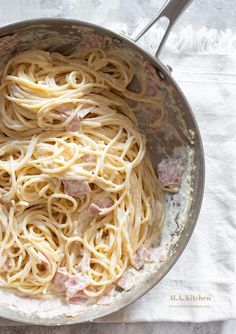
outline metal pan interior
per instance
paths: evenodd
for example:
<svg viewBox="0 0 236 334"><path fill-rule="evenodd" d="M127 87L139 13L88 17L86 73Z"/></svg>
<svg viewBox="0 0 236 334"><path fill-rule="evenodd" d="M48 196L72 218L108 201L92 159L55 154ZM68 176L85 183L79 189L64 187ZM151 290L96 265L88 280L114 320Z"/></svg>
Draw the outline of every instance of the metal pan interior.
<svg viewBox="0 0 236 334"><path fill-rule="evenodd" d="M122 293L111 306L92 306L87 308L85 312L75 308L71 308L58 299L48 300L34 300L26 299L17 295L13 291L0 290L0 316L22 322L35 324L50 325L69 324L94 320L117 311L131 303L147 292L161 280L174 264L186 246L195 226L199 213L203 194L204 182L204 155L199 130L189 105L180 89L164 66L158 61L128 39L107 30L91 24L71 20L45 19L17 23L0 29L0 45L4 45L4 40L8 39L7 47L0 50L0 67L4 66L8 59L15 54L28 49L35 48L69 54L82 48L88 47L89 43L98 47L106 49L114 49L119 53L124 54L132 60L137 74L133 84L133 89L138 89L140 72L145 70L155 84L154 89L160 96L166 116L160 128L153 126L153 122L158 114L160 106L156 106L150 110L144 105L137 106L137 116L140 127L147 137L147 146L154 168L164 157L180 157L184 162L185 170L180 191L177 195L166 194L167 220L163 230L161 241L156 247L166 250L165 260L145 268L143 272L138 279L135 288L128 292Z"/></svg>

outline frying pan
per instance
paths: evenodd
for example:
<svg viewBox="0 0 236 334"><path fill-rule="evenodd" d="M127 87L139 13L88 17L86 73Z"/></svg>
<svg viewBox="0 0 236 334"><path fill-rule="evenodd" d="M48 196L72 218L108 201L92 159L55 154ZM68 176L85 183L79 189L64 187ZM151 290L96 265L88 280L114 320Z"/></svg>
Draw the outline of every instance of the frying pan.
<svg viewBox="0 0 236 334"><path fill-rule="evenodd" d="M56 299L31 300L17 295L13 292L0 289L0 316L9 319L25 323L48 325L59 325L70 324L94 320L117 311L133 302L146 293L160 281L172 267L180 256L187 244L197 221L202 201L204 186L204 156L201 138L197 124L188 102L167 68L157 58L171 29L177 18L192 1L186 0L172 0L164 7L151 23L147 26L132 40L93 24L75 20L61 19L39 19L20 22L0 28L0 68L16 53L32 48L36 48L68 54L83 47L94 46L105 48L111 48L127 54L134 63L138 83L139 66L144 66L146 71L155 87L152 87L161 98L163 107L166 115L161 126L157 127L150 125L149 120L158 115L158 106L152 110L148 110L145 105L141 106L137 116L141 131L145 132L147 139L147 148L155 170L160 161L166 157L174 157L181 158L184 163L185 172L183 176L179 193L166 195L166 203L167 217L163 233L168 236L166 243L161 242L165 239L163 235L157 247L165 246L166 256L142 276L132 291L122 293L110 306L90 306L85 312L78 309L71 309L60 301ZM154 58L136 44L136 43L160 17L167 17L169 24ZM60 311L61 307L68 308L68 312Z"/></svg>

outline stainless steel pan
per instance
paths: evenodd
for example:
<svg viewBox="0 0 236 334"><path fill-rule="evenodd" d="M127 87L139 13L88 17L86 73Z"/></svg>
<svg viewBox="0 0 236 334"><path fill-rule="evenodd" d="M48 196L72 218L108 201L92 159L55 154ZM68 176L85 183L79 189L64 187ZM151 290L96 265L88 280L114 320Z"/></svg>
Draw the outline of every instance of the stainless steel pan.
<svg viewBox="0 0 236 334"><path fill-rule="evenodd" d="M158 56L171 29L177 18L191 1L187 0L171 0L156 17L133 41L120 35L98 26L92 24L79 21L64 19L41 19L16 23L0 28L0 62L1 66L15 53L34 47L49 50L53 50L68 54L83 46L97 44L105 48L114 48L122 52L127 52L136 63L150 64L152 73L155 77L158 94L162 95L166 116L165 123L161 129L150 129L145 122L144 115L145 106L142 106L142 112L137 114L140 126L146 133L149 152L155 169L157 164L165 155L172 156L180 156L185 162L186 172L182 181L183 186L179 194L167 197L167 212L175 212L167 217L166 229L175 227L170 234L173 241L169 246L168 253L165 261L158 266L147 278L135 287L132 291L125 293L111 305L97 308L91 307L85 312L79 313L72 318L62 315L53 315L51 307L45 306L44 302L32 307L32 312L26 312L27 302L24 298L16 297L11 291L8 296L0 296L0 316L14 320L27 323L47 325L72 324L96 319L115 312L128 305L142 296L159 282L172 267L180 256L187 244L197 221L203 196L204 180L204 157L201 139L198 127L191 109L182 92L167 69L158 59L153 57L135 43L140 39L153 24L163 16L168 18L169 25L155 56ZM44 307L44 317L41 311Z"/></svg>

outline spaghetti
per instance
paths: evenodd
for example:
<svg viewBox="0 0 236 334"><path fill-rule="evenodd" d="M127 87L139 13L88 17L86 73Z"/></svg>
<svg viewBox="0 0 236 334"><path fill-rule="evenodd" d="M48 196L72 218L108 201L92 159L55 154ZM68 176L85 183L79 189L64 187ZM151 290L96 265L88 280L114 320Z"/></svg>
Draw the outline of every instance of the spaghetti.
<svg viewBox="0 0 236 334"><path fill-rule="evenodd" d="M97 49L88 50L69 56L37 50L32 50L21 53L12 58L4 69L0 91L0 229L0 276L4 286L17 289L23 293L34 295L62 292L66 294L68 302L78 297L88 300L96 300L117 284L129 267L135 265L139 251L146 249L158 238L164 219L164 206L161 186L146 154L145 138L138 129L131 102L157 104L157 97L145 96L145 89L141 88L140 92L136 93L127 88L134 78L134 70L130 61L116 52Z"/></svg>

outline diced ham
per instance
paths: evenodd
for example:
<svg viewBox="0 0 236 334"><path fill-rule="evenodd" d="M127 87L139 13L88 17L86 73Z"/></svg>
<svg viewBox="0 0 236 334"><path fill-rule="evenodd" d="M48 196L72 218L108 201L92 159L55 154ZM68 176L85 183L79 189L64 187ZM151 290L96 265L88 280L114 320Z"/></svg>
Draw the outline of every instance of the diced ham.
<svg viewBox="0 0 236 334"><path fill-rule="evenodd" d="M129 291L135 284L135 279L132 273L127 271L125 272L124 272L120 279L116 282L117 286L118 286L122 289L126 291Z"/></svg>
<svg viewBox="0 0 236 334"><path fill-rule="evenodd" d="M67 126L66 128L68 131L72 131L74 132L78 131L78 132L82 133L81 124L81 119L83 118L91 112L95 107L88 104L86 104L82 106L82 107L77 113L71 121ZM67 104L60 105L55 108L56 111L60 112L61 118L63 122L67 120L75 111L74 106L72 103L65 103Z"/></svg>
<svg viewBox="0 0 236 334"><path fill-rule="evenodd" d="M145 263L149 262L153 262L151 261L151 252L145 247L143 246L142 245L134 255L133 258L134 262L134 266L138 271Z"/></svg>
<svg viewBox="0 0 236 334"><path fill-rule="evenodd" d="M159 262L157 261L163 262L166 258L166 254L163 250L149 249L143 246L142 245L134 255L133 257L134 265L133 263L134 268L138 270L146 263Z"/></svg>
<svg viewBox="0 0 236 334"><path fill-rule="evenodd" d="M82 133L82 131L80 119L78 115L76 115L68 125L67 128L68 131L77 132Z"/></svg>
<svg viewBox="0 0 236 334"><path fill-rule="evenodd" d="M159 164L158 165L158 177L162 186L168 190L169 189L174 188L178 188L180 185L182 175L184 170L183 166L183 162L182 159L165 159Z"/></svg>
<svg viewBox="0 0 236 334"><path fill-rule="evenodd" d="M134 264L133 265L135 269L139 270L144 264L144 263L137 253L136 252L133 256L133 260Z"/></svg>
<svg viewBox="0 0 236 334"><path fill-rule="evenodd" d="M87 303L87 302L89 298L84 292L82 289L81 291L79 291L76 295L71 298L67 299L67 302L70 304L79 304L81 305Z"/></svg>
<svg viewBox="0 0 236 334"><path fill-rule="evenodd" d="M55 283L55 288L57 292L62 292L66 290L65 283L70 277L69 273L67 271L64 267L62 267L58 269L56 274L55 276L54 285Z"/></svg>
<svg viewBox="0 0 236 334"><path fill-rule="evenodd" d="M105 197L105 198L97 200L94 200L90 205L88 209L88 213L90 217L95 217L98 213L102 211L102 209L110 208L114 203L111 197Z"/></svg>
<svg viewBox="0 0 236 334"><path fill-rule="evenodd" d="M78 115L75 115L73 119L71 121L67 126L66 129L69 131L77 131L81 133L82 131L81 127L80 118ZM63 122L67 120L71 115L71 113L74 111L66 111L62 113L61 112L61 117Z"/></svg>
<svg viewBox="0 0 236 334"><path fill-rule="evenodd" d="M57 106L55 109L56 111L60 112L61 118L63 122L67 120L75 111L73 104L69 103L66 104ZM76 114L69 124L66 127L68 131L74 131L82 132L80 120L80 118L78 114Z"/></svg>
<svg viewBox="0 0 236 334"><path fill-rule="evenodd" d="M110 305L112 303L113 299L113 295L115 288L116 287L112 284L108 286L107 286L104 292L100 297L97 302L98 305Z"/></svg>
<svg viewBox="0 0 236 334"><path fill-rule="evenodd" d="M98 299L97 304L100 305L109 305L111 304L113 300L113 296L109 295L103 295Z"/></svg>
<svg viewBox="0 0 236 334"><path fill-rule="evenodd" d="M77 304L82 305L87 303L88 299L89 298L85 298L78 296L74 296L76 297L73 297L67 300L68 303L71 304Z"/></svg>
<svg viewBox="0 0 236 334"><path fill-rule="evenodd" d="M97 205L95 203L91 203L88 210L88 215L91 217L95 217L101 210L101 208Z"/></svg>
<svg viewBox="0 0 236 334"><path fill-rule="evenodd" d="M62 180L64 187L64 189L65 193L71 196L78 197L82 197L89 193L90 192L90 188L88 182L85 180L79 180L74 179L70 180Z"/></svg>
<svg viewBox="0 0 236 334"><path fill-rule="evenodd" d="M86 288L89 284L89 282L86 276L85 277L82 273L78 273L78 274L70 278L65 282L66 292L66 297L68 301L72 299L71 298L75 297L80 291Z"/></svg>

